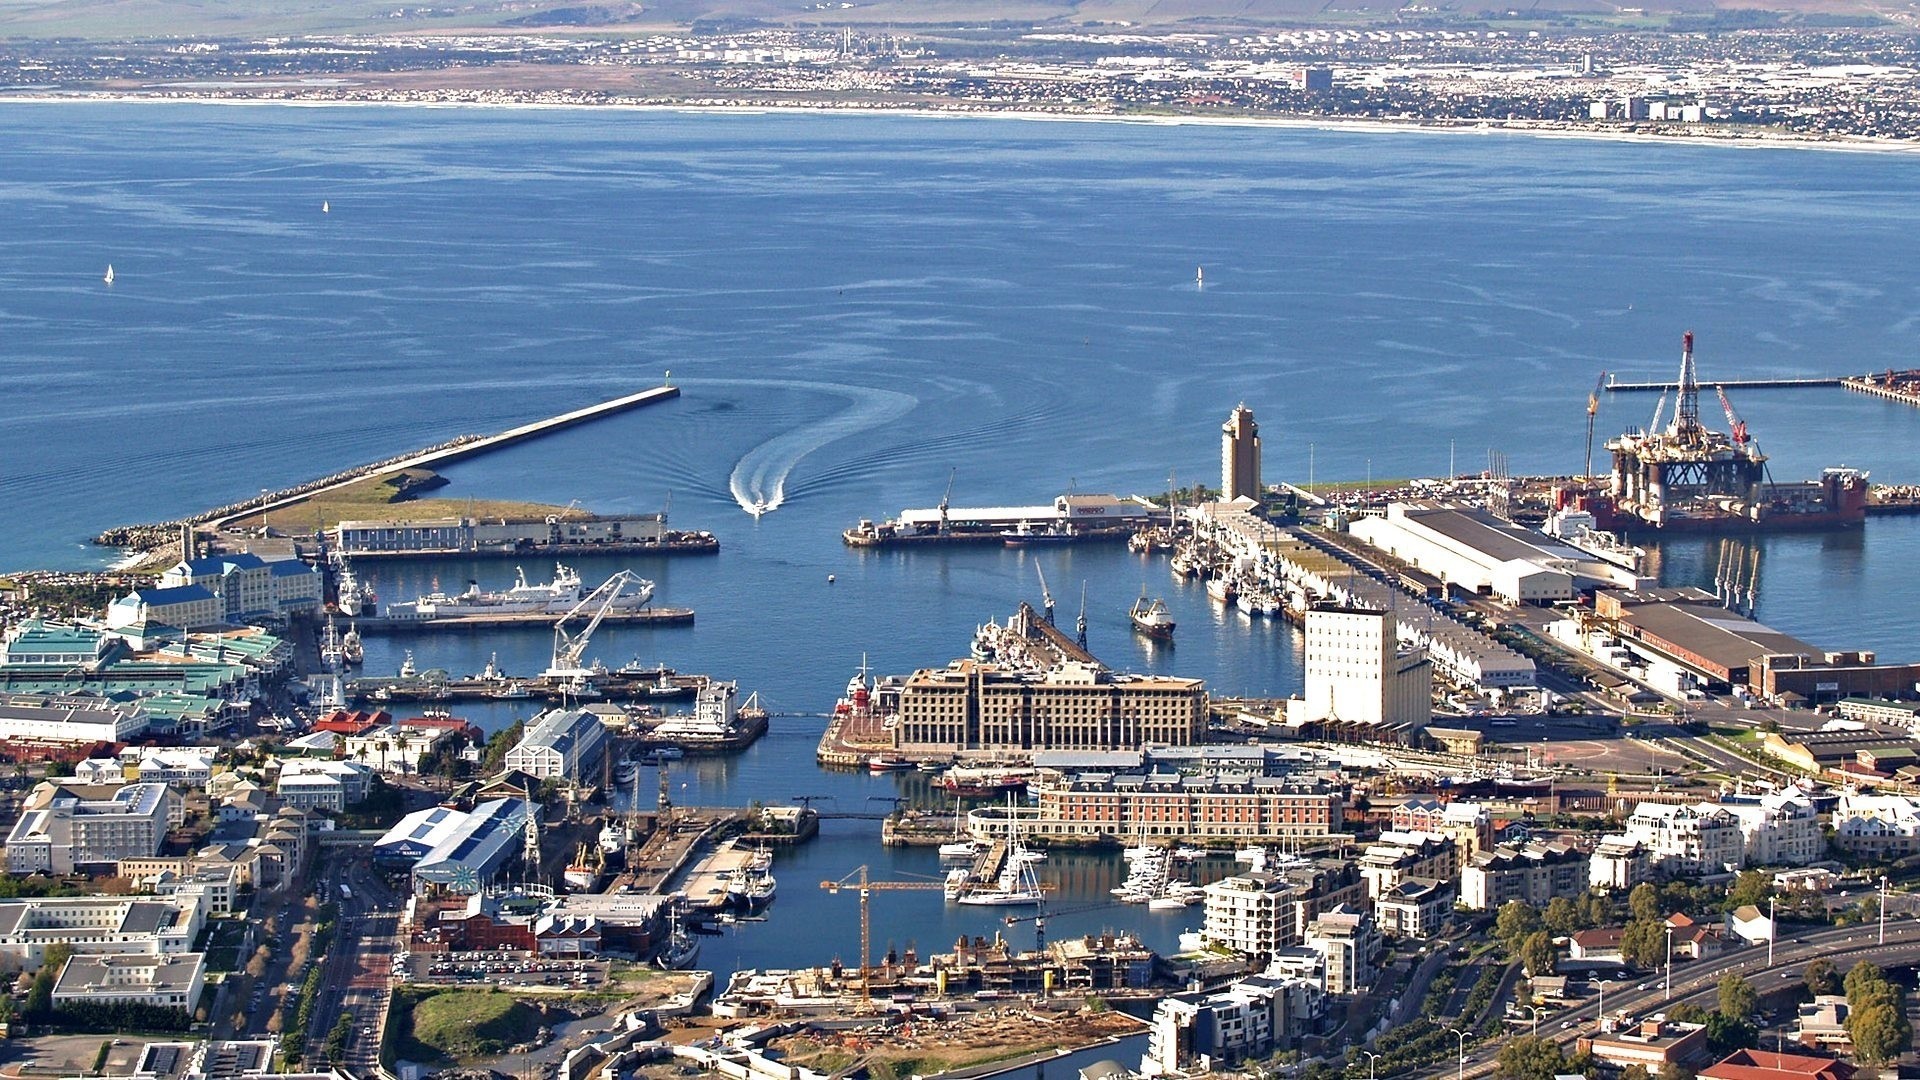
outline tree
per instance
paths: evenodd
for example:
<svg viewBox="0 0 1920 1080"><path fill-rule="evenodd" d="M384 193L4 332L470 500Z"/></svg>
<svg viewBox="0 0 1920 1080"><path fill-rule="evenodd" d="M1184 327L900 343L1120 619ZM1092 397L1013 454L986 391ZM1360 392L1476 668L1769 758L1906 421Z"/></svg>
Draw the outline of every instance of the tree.
<svg viewBox="0 0 1920 1080"><path fill-rule="evenodd" d="M1690 1003L1680 1003L1667 1010L1667 1015L1669 1019L1679 1023L1697 1024L1704 1024L1711 1014L1700 1006Z"/></svg>
<svg viewBox="0 0 1920 1080"><path fill-rule="evenodd" d="M1736 973L1729 972L1718 983L1718 1012L1731 1020L1745 1022L1751 1018L1758 1004L1758 994L1748 981Z"/></svg>
<svg viewBox="0 0 1920 1080"><path fill-rule="evenodd" d="M1541 928L1541 918L1537 908L1515 899L1500 907L1496 920L1495 935L1510 952L1517 952L1524 939Z"/></svg>
<svg viewBox="0 0 1920 1080"><path fill-rule="evenodd" d="M1853 1042L1855 1055L1863 1062L1873 1064L1887 1062L1901 1054L1911 1042L1911 1028L1893 1004L1878 1002L1866 1008L1850 1012L1846 1025Z"/></svg>
<svg viewBox="0 0 1920 1080"><path fill-rule="evenodd" d="M1853 966L1845 976L1843 986L1851 1010L1864 1009L1874 999L1884 993L1887 981L1881 969L1871 962L1861 961Z"/></svg>
<svg viewBox="0 0 1920 1080"><path fill-rule="evenodd" d="M1528 935L1522 942L1518 954L1529 976L1534 977L1554 974L1557 952L1549 935L1544 929Z"/></svg>
<svg viewBox="0 0 1920 1080"><path fill-rule="evenodd" d="M1762 906L1774 891L1771 876L1763 871L1751 870L1740 873L1727 893L1726 906L1731 909L1749 905L1757 907Z"/></svg>
<svg viewBox="0 0 1920 1080"><path fill-rule="evenodd" d="M1757 1044L1758 1036L1757 1028L1747 1020L1734 1018L1719 1012L1707 1014L1705 1021L1705 1033L1710 1051L1717 1057L1723 1057L1737 1050L1754 1048Z"/></svg>
<svg viewBox="0 0 1920 1080"><path fill-rule="evenodd" d="M1635 1065L1629 1066L1622 1071L1620 1080L1652 1080L1652 1077L1644 1065Z"/></svg>
<svg viewBox="0 0 1920 1080"><path fill-rule="evenodd" d="M1504 1080L1549 1080L1568 1069L1568 1060L1557 1045L1548 1039L1531 1036L1521 1036L1510 1041L1500 1049L1497 1059L1497 1075Z"/></svg>
<svg viewBox="0 0 1920 1080"><path fill-rule="evenodd" d="M1649 883L1641 883L1631 891L1628 898L1628 906L1632 919L1643 921L1658 921L1662 917L1660 895L1656 887Z"/></svg>
<svg viewBox="0 0 1920 1080"><path fill-rule="evenodd" d="M1562 896L1553 898L1546 907L1543 918L1544 924L1548 930L1557 935L1569 935L1580 928L1580 919L1578 907L1570 898Z"/></svg>
<svg viewBox="0 0 1920 1080"><path fill-rule="evenodd" d="M1664 964L1666 943L1664 924L1656 920L1637 919L1628 923L1623 932L1621 942L1622 957L1628 963L1640 968L1650 970Z"/></svg>
<svg viewBox="0 0 1920 1080"><path fill-rule="evenodd" d="M1611 897L1602 893L1590 891L1581 898L1578 905L1581 926L1588 928L1606 926L1616 921L1616 905Z"/></svg>
<svg viewBox="0 0 1920 1080"><path fill-rule="evenodd" d="M1821 958L1809 963L1804 971L1803 982L1809 994L1817 996L1838 994L1842 992L1842 984L1836 968L1831 960Z"/></svg>
<svg viewBox="0 0 1920 1080"><path fill-rule="evenodd" d="M1667 1062L1661 1069L1657 1075L1657 1080L1694 1080L1694 1073L1675 1062Z"/></svg>

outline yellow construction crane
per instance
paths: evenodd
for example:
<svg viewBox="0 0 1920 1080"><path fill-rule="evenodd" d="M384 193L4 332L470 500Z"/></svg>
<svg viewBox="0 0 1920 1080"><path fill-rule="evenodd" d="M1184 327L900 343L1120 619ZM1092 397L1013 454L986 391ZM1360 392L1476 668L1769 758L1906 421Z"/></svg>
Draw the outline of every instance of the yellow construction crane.
<svg viewBox="0 0 1920 1080"><path fill-rule="evenodd" d="M861 949L860 960L861 984L863 1000L870 1000L871 953L870 896L871 891L945 890L945 883L940 881L870 881L868 865L863 864L837 881L821 881L820 887L835 894L848 887L858 885Z"/></svg>

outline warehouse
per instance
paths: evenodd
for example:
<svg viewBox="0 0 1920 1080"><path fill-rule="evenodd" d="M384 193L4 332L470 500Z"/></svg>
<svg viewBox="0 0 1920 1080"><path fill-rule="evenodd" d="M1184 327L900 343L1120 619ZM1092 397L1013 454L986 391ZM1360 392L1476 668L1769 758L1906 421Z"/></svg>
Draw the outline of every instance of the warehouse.
<svg viewBox="0 0 1920 1080"><path fill-rule="evenodd" d="M1349 530L1356 537L1457 588L1500 597L1511 602L1546 603L1573 598L1579 589L1597 584L1631 584L1632 574L1585 552L1477 510L1395 503L1388 506L1386 517L1354 519Z"/></svg>
<svg viewBox="0 0 1920 1080"><path fill-rule="evenodd" d="M469 813L438 806L407 815L374 844L374 859L380 864L398 869L410 868L416 894L437 890L466 895L477 892L496 876L523 844L530 804L518 799L498 799L480 803Z"/></svg>

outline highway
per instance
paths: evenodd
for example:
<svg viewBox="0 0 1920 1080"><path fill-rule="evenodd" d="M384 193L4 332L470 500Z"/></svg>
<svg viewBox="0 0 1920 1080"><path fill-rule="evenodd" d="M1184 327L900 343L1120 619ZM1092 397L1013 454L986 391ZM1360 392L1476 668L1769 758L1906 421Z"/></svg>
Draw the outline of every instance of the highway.
<svg viewBox="0 0 1920 1080"><path fill-rule="evenodd" d="M1833 961L1842 973L1862 959L1886 968L1920 965L1920 921L1893 919L1886 923L1885 945L1880 944L1877 923L1808 933L1776 942L1773 966L1768 968L1766 946L1739 948L1715 958L1674 964L1671 999L1664 995L1664 969L1620 984L1622 989L1606 995L1607 1012L1643 1016L1688 1001L1712 1009L1717 1001L1717 983L1727 972L1746 977L1763 998L1801 980L1807 963L1823 958ZM1581 1035L1592 1034L1600 1010L1598 998L1542 1017L1539 1033L1567 1049ZM1477 1077L1492 1074L1503 1037L1469 1049L1461 1070L1450 1057L1411 1075L1439 1079L1452 1076Z"/></svg>

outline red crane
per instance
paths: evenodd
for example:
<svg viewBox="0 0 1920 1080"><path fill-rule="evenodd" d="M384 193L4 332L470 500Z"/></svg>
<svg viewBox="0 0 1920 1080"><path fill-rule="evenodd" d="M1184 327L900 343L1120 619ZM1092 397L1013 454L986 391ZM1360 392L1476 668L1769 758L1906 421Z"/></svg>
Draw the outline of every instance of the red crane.
<svg viewBox="0 0 1920 1080"><path fill-rule="evenodd" d="M1722 386L1716 385L1715 390L1730 426L1730 433L1733 441L1737 446L1745 447L1750 438L1746 423L1738 416Z"/></svg>

